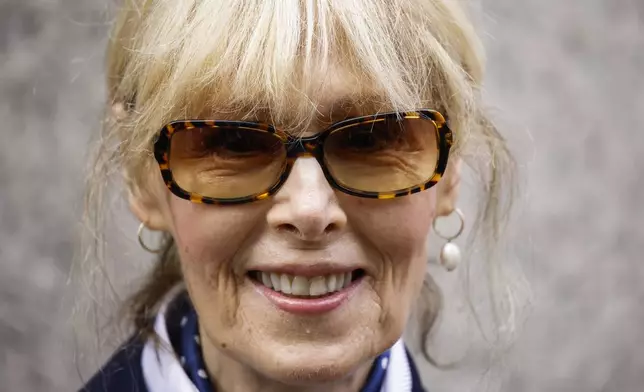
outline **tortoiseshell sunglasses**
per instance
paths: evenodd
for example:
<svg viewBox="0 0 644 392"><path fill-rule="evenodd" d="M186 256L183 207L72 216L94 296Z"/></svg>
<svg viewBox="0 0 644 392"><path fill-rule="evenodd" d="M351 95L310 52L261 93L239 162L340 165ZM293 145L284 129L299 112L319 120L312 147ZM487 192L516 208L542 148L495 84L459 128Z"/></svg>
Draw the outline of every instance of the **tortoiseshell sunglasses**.
<svg viewBox="0 0 644 392"><path fill-rule="evenodd" d="M453 137L445 119L439 112L431 110L420 110L412 112L392 112L348 119L334 124L315 136L298 138L284 132L268 124L254 122L197 120L171 122L162 128L154 147L155 156L166 184L173 194L196 203L221 204L238 204L264 199L276 193L286 181L298 157L313 157L318 161L329 184L336 189L350 195L367 198L388 199L408 195L428 189L439 181L445 170Z"/></svg>

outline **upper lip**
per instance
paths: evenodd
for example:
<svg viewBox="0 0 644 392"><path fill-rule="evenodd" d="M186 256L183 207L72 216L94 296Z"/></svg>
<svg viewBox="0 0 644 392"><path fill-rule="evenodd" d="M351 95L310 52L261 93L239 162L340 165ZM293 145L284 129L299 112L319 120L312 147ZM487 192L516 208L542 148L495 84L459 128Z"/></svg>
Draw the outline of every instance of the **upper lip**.
<svg viewBox="0 0 644 392"><path fill-rule="evenodd" d="M258 271L268 273L285 274L298 276L311 277L321 276L335 274L340 274L354 271L359 269L366 270L361 265L342 265L330 263L311 263L297 262L299 263L272 265L254 266L248 269L250 271Z"/></svg>

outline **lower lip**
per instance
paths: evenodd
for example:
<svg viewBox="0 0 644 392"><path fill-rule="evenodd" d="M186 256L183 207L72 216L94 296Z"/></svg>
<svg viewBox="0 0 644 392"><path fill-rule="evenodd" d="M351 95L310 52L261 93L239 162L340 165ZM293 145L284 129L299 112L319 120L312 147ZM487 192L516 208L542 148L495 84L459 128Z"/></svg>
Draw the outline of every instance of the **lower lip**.
<svg viewBox="0 0 644 392"><path fill-rule="evenodd" d="M320 298L297 298L288 296L280 292L275 291L252 279L248 278L254 285L257 290L262 294L271 302L280 309L289 313L302 314L319 314L329 312L337 308L349 299L358 288L363 280L363 276L355 280L349 285L341 290Z"/></svg>

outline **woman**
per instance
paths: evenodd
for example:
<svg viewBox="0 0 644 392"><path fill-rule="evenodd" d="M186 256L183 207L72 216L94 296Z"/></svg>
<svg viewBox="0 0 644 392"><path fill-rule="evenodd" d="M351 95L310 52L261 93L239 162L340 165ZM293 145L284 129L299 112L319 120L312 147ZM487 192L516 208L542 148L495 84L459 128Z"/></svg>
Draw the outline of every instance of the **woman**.
<svg viewBox="0 0 644 392"><path fill-rule="evenodd" d="M453 1L441 0L271 0L126 0L114 27L108 52L109 117L90 179L90 215L99 221L98 197L106 184L106 175L117 167L123 172L131 209L140 222L139 241L146 250L161 253L150 278L129 303L136 332L82 390L87 391L422 391L418 370L401 336L415 310L425 339L436 318L441 300L426 268L429 255L426 242L436 218L454 213L460 182L460 160L469 149L485 150L492 159L479 168L486 178L481 228L493 238L500 213L501 175L510 169L504 143L484 116L479 98L482 69L480 44L462 10ZM459 255L449 236L440 258L448 269L455 268ZM144 240L146 230L165 232L164 242L158 248Z"/></svg>

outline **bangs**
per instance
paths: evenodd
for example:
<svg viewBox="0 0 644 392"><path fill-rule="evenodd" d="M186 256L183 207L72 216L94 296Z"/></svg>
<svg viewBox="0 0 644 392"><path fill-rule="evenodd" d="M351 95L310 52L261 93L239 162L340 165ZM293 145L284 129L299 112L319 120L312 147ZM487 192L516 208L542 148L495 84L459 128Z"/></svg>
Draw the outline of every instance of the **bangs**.
<svg viewBox="0 0 644 392"><path fill-rule="evenodd" d="M430 1L417 2L399 0L383 4L369 0L346 0L334 2L307 0L251 0L232 2L216 0L186 1L150 0L143 10L132 0L121 23L133 26L129 36L117 37L110 58L110 89L113 101L131 101L138 116L136 129L155 132L167 122L178 119L213 118L263 119L281 127L303 129L320 116L320 103L338 98L345 104L359 108L367 106L377 111L391 110L400 111L427 108L450 112L457 111L471 97L470 74L461 66L463 58L456 45L449 42L448 37L459 38L462 34L448 34L457 24L449 25L459 16ZM127 25L118 30L128 35Z"/></svg>

